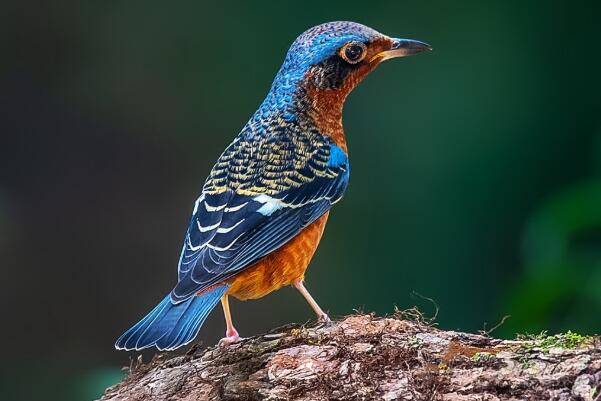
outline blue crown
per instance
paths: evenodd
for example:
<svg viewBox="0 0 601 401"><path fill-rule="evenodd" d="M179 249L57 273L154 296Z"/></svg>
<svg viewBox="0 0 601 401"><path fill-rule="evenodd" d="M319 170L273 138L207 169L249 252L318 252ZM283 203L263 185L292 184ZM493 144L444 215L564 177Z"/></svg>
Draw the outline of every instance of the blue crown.
<svg viewBox="0 0 601 401"><path fill-rule="evenodd" d="M274 112L279 112L285 121L294 121L296 117L294 113L294 96L297 92L298 88L309 68L336 54L337 50L347 42L352 41L358 41L366 43L383 36L375 30L361 24L347 21L325 23L314 27L301 34L292 44L279 71L274 80L267 96L253 117L251 121L257 121L269 118Z"/></svg>

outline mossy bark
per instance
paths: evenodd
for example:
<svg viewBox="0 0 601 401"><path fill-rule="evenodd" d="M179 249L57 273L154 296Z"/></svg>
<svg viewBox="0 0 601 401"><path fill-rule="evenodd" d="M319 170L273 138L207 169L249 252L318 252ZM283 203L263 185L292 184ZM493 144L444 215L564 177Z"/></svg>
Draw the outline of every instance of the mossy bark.
<svg viewBox="0 0 601 401"><path fill-rule="evenodd" d="M127 378L120 383L106 390L102 401L133 400L364 400L434 400L457 401L496 400L601 400L601 344L597 338L587 338L567 348L547 343L539 348L536 339L507 341L480 335L440 330L420 320L406 320L399 316L382 318L361 314L346 317L328 326L288 326L264 335L248 339L227 348L214 347L204 350L193 348L184 356L159 355L150 363L132 367Z"/></svg>

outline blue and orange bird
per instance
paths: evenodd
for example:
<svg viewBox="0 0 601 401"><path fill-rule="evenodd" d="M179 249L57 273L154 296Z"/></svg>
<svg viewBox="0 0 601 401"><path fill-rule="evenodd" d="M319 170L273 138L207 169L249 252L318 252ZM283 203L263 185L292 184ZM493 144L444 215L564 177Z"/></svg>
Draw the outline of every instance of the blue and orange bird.
<svg viewBox="0 0 601 401"><path fill-rule="evenodd" d="M228 300L230 295L242 300L257 299L287 285L292 285L301 293L321 320L330 320L303 285L305 272L322 236L330 209L342 198L349 180L349 162L342 122L342 111L346 97L361 80L384 60L411 55L430 49L429 45L419 41L391 38L361 24L350 22L332 22L316 26L301 34L292 44L266 98L238 135L217 160L195 202L178 264L178 281L170 293L146 316L121 336L115 343L116 349L139 350L153 346L161 350L172 350L189 343L195 338L208 314L221 299L226 324L226 337L220 342L225 345L241 340L232 322Z"/></svg>

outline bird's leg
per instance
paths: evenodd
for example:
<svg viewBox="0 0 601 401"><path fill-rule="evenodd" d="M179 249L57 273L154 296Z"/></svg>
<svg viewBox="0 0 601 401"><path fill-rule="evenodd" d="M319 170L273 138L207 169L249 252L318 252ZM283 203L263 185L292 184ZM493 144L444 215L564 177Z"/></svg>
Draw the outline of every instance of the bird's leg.
<svg viewBox="0 0 601 401"><path fill-rule="evenodd" d="M331 321L329 317L320 307L305 287L302 279L297 279L292 282L292 284L303 296L315 312L319 321L325 323L330 323Z"/></svg>
<svg viewBox="0 0 601 401"><path fill-rule="evenodd" d="M219 343L220 346L227 346L240 341L241 339L238 333L233 324L230 311L228 295L224 295L221 299L223 309L226 323L226 337L222 338Z"/></svg>

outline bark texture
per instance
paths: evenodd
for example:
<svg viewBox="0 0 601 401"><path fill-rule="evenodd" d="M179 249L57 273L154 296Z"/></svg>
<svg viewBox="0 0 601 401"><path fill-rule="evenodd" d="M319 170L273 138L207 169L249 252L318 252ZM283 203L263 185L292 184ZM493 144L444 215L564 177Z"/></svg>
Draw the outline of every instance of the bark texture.
<svg viewBox="0 0 601 401"><path fill-rule="evenodd" d="M203 350L193 347L183 356L159 355L152 362L131 367L127 379L105 391L102 401L141 400L189 401L196 400L435 400L458 401L529 400L574 400L601 401L601 345L598 338L551 337L511 341L495 339L488 336L451 331L443 331L431 326L419 318L410 320L405 312L381 319L363 314L349 316L328 326L287 326L226 348L214 347Z"/></svg>

